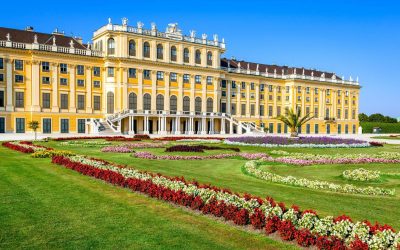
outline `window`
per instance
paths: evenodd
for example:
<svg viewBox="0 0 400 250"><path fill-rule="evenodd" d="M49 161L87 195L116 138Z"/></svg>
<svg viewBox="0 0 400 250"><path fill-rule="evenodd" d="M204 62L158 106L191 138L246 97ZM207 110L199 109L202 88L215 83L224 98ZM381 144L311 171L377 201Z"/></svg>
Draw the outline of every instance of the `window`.
<svg viewBox="0 0 400 250"><path fill-rule="evenodd" d="M232 97L236 97L236 92L234 91L232 91L231 94Z"/></svg>
<svg viewBox="0 0 400 250"><path fill-rule="evenodd" d="M78 79L77 81L77 85L81 87L82 87L86 84L85 83L83 79Z"/></svg>
<svg viewBox="0 0 400 250"><path fill-rule="evenodd" d="M68 68L67 64L63 63L61 63L60 66L60 73L65 74L67 73L68 69Z"/></svg>
<svg viewBox="0 0 400 250"><path fill-rule="evenodd" d="M93 107L95 111L99 111L101 108L101 97L99 96L94 96L93 99Z"/></svg>
<svg viewBox="0 0 400 250"><path fill-rule="evenodd" d="M260 91L263 92L264 91L264 87L265 85L264 84L260 84Z"/></svg>
<svg viewBox="0 0 400 250"><path fill-rule="evenodd" d="M147 93L145 95L144 93L143 100L143 106L144 110L151 110L151 95Z"/></svg>
<svg viewBox="0 0 400 250"><path fill-rule="evenodd" d="M271 92L273 91L273 85L268 85L268 91Z"/></svg>
<svg viewBox="0 0 400 250"><path fill-rule="evenodd" d="M15 60L14 62L14 66L15 70L23 70L23 65L24 67L23 62L23 60Z"/></svg>
<svg viewBox="0 0 400 250"><path fill-rule="evenodd" d="M0 58L0 69L4 69L4 59L2 58Z"/></svg>
<svg viewBox="0 0 400 250"><path fill-rule="evenodd" d="M306 115L310 113L310 107L308 105L306 108L306 112L305 113Z"/></svg>
<svg viewBox="0 0 400 250"><path fill-rule="evenodd" d="M178 98L177 100L176 96L172 95L169 99L169 107L170 111L176 111L178 108Z"/></svg>
<svg viewBox="0 0 400 250"><path fill-rule="evenodd" d="M184 83L188 83L190 78L190 75L188 74L184 74L183 77L183 81Z"/></svg>
<svg viewBox="0 0 400 250"><path fill-rule="evenodd" d="M269 133L273 133L274 132L274 128L273 123L269 123L269 127L268 131Z"/></svg>
<svg viewBox="0 0 400 250"><path fill-rule="evenodd" d="M306 94L310 94L310 87L306 87Z"/></svg>
<svg viewBox="0 0 400 250"><path fill-rule="evenodd" d="M131 78L136 78L136 69L134 68L129 68L128 71L128 77Z"/></svg>
<svg viewBox="0 0 400 250"><path fill-rule="evenodd" d="M277 125L277 132L278 134L282 133L282 125L283 124L279 123Z"/></svg>
<svg viewBox="0 0 400 250"><path fill-rule="evenodd" d="M147 42L145 42L143 46L143 55L145 58L149 58L150 56L150 44Z"/></svg>
<svg viewBox="0 0 400 250"><path fill-rule="evenodd" d="M202 99L200 97L196 97L195 100L195 112L201 112L202 106Z"/></svg>
<svg viewBox="0 0 400 250"><path fill-rule="evenodd" d="M213 79L213 77L209 76L207 76L207 85L212 85Z"/></svg>
<svg viewBox="0 0 400 250"><path fill-rule="evenodd" d="M310 124L306 124L306 134L310 134L310 126L311 128Z"/></svg>
<svg viewBox="0 0 400 250"><path fill-rule="evenodd" d="M96 80L93 82L93 86L96 88L100 88L100 81Z"/></svg>
<svg viewBox="0 0 400 250"><path fill-rule="evenodd" d="M208 112L213 112L213 100L212 98L208 98L206 104L207 113Z"/></svg>
<svg viewBox="0 0 400 250"><path fill-rule="evenodd" d="M113 38L109 38L108 41L107 47L107 51L108 55L114 55L115 51L115 40Z"/></svg>
<svg viewBox="0 0 400 250"><path fill-rule="evenodd" d="M231 104L231 113L232 115L236 115L236 104L234 103L235 104Z"/></svg>
<svg viewBox="0 0 400 250"><path fill-rule="evenodd" d="M273 99L273 95L269 95L269 101L272 101Z"/></svg>
<svg viewBox="0 0 400 250"><path fill-rule="evenodd" d="M96 76L100 76L100 67L93 67L93 75Z"/></svg>
<svg viewBox="0 0 400 250"><path fill-rule="evenodd" d="M259 114L260 116L264 116L264 105L260 105Z"/></svg>
<svg viewBox="0 0 400 250"><path fill-rule="evenodd" d="M226 104L227 103L223 102L221 104L221 111L222 113L226 113Z"/></svg>
<svg viewBox="0 0 400 250"><path fill-rule="evenodd" d="M42 84L49 84L50 82L50 77L42 77Z"/></svg>
<svg viewBox="0 0 400 250"><path fill-rule="evenodd" d="M208 66L212 66L212 60L213 58L212 53L210 50L207 54L207 64Z"/></svg>
<svg viewBox="0 0 400 250"><path fill-rule="evenodd" d="M260 100L264 100L264 94L260 94L259 97Z"/></svg>
<svg viewBox="0 0 400 250"><path fill-rule="evenodd" d="M108 77L114 77L114 67L108 67Z"/></svg>
<svg viewBox="0 0 400 250"><path fill-rule="evenodd" d="M25 133L25 118L16 118L16 133Z"/></svg>
<svg viewBox="0 0 400 250"><path fill-rule="evenodd" d="M244 89L246 88L246 83L244 82L241 83L241 88Z"/></svg>
<svg viewBox="0 0 400 250"><path fill-rule="evenodd" d="M4 80L4 74L0 74L0 82L3 82Z"/></svg>
<svg viewBox="0 0 400 250"><path fill-rule="evenodd" d="M299 101L301 101L301 96L298 96L297 99Z"/></svg>
<svg viewBox="0 0 400 250"><path fill-rule="evenodd" d="M255 89L255 85L252 81L250 84L251 91L252 90L254 90Z"/></svg>
<svg viewBox="0 0 400 250"><path fill-rule="evenodd" d="M133 109L133 110L137 109L137 96L136 94L132 92L132 93L129 94L128 101L128 107L129 109Z"/></svg>
<svg viewBox="0 0 400 250"><path fill-rule="evenodd" d="M160 94L156 96L156 110L162 111L163 109L164 111L164 96Z"/></svg>
<svg viewBox="0 0 400 250"><path fill-rule="evenodd" d="M84 75L84 66L82 65L77 65L77 75Z"/></svg>
<svg viewBox="0 0 400 250"><path fill-rule="evenodd" d="M157 80L164 80L164 72L160 71L157 71Z"/></svg>
<svg viewBox="0 0 400 250"><path fill-rule="evenodd" d="M329 96L330 96L330 89L327 89L326 91L326 95Z"/></svg>
<svg viewBox="0 0 400 250"><path fill-rule="evenodd" d="M24 106L24 92L15 92L15 107L18 108L23 108Z"/></svg>
<svg viewBox="0 0 400 250"><path fill-rule="evenodd" d="M186 95L183 99L183 111L190 111L190 98L187 96Z"/></svg>
<svg viewBox="0 0 400 250"><path fill-rule="evenodd" d="M325 118L330 118L330 112L329 108L326 108L325 114Z"/></svg>
<svg viewBox="0 0 400 250"><path fill-rule="evenodd" d="M78 119L77 122L77 132L80 133L85 133L86 122L85 119Z"/></svg>
<svg viewBox="0 0 400 250"><path fill-rule="evenodd" d="M319 111L318 107L314 107L314 117L317 118L319 117Z"/></svg>
<svg viewBox="0 0 400 250"><path fill-rule="evenodd" d="M177 111L177 97L174 95L173 94L170 98L170 111Z"/></svg>
<svg viewBox="0 0 400 250"><path fill-rule="evenodd" d="M250 93L250 98L253 99L255 98L255 94L254 93Z"/></svg>
<svg viewBox="0 0 400 250"><path fill-rule="evenodd" d="M170 73L170 81L173 82L177 82L177 73Z"/></svg>
<svg viewBox="0 0 400 250"><path fill-rule="evenodd" d="M246 104L241 104L241 115L244 116L246 115Z"/></svg>
<svg viewBox="0 0 400 250"><path fill-rule="evenodd" d="M318 102L318 97L315 97L314 101L317 102Z"/></svg>
<svg viewBox="0 0 400 250"><path fill-rule="evenodd" d="M68 85L68 79L66 78L60 78L60 85L65 85L63 86Z"/></svg>
<svg viewBox="0 0 400 250"><path fill-rule="evenodd" d="M163 59L163 46L160 44L158 44L157 47L157 59Z"/></svg>
<svg viewBox="0 0 400 250"><path fill-rule="evenodd" d="M61 109L68 109L68 94L61 94L60 97L60 105Z"/></svg>
<svg viewBox="0 0 400 250"><path fill-rule="evenodd" d="M42 108L48 108L46 109L50 108L50 93L42 93Z"/></svg>
<svg viewBox="0 0 400 250"><path fill-rule="evenodd" d="M268 116L271 117L273 116L273 106L269 105L268 108Z"/></svg>
<svg viewBox="0 0 400 250"><path fill-rule="evenodd" d="M16 83L20 83L24 82L24 76L22 75L15 75L15 81Z"/></svg>
<svg viewBox="0 0 400 250"><path fill-rule="evenodd" d="M341 124L338 124L338 128L337 126L338 130L338 132L336 133L341 134L342 132L342 128Z"/></svg>
<svg viewBox="0 0 400 250"><path fill-rule="evenodd" d="M340 98L341 94L341 90L338 90L337 93L337 94Z"/></svg>
<svg viewBox="0 0 400 250"><path fill-rule="evenodd" d="M200 75L196 75L195 78L195 82L196 84L200 84L201 82L201 76Z"/></svg>
<svg viewBox="0 0 400 250"><path fill-rule="evenodd" d="M221 86L222 88L226 88L227 82L226 80L222 80L221 82Z"/></svg>
<svg viewBox="0 0 400 250"><path fill-rule="evenodd" d="M236 82L234 81L231 82L231 87L232 89L236 89Z"/></svg>
<svg viewBox="0 0 400 250"><path fill-rule="evenodd" d="M345 109L345 119L348 119L348 109Z"/></svg>
<svg viewBox="0 0 400 250"><path fill-rule="evenodd" d="M110 114L114 113L114 93L112 92L108 92L107 95L107 113Z"/></svg>
<svg viewBox="0 0 400 250"><path fill-rule="evenodd" d="M196 50L195 53L195 63L197 64L201 64L201 54L200 50Z"/></svg>
<svg viewBox="0 0 400 250"><path fill-rule="evenodd" d="M352 128L352 133L355 134L356 132L356 125L353 125Z"/></svg>
<svg viewBox="0 0 400 250"><path fill-rule="evenodd" d="M246 96L245 92L241 92L241 98L245 98Z"/></svg>
<svg viewBox="0 0 400 250"><path fill-rule="evenodd" d="M129 52L129 56L136 56L136 44L134 40L130 40L129 43L129 47L128 47L129 49L128 54Z"/></svg>
<svg viewBox="0 0 400 250"><path fill-rule="evenodd" d="M281 106L277 106L277 116L280 116L281 114Z"/></svg>
<svg viewBox="0 0 400 250"><path fill-rule="evenodd" d="M221 94L222 97L226 97L226 91L222 91Z"/></svg>
<svg viewBox="0 0 400 250"><path fill-rule="evenodd" d="M183 60L185 63L189 63L189 49L187 48L185 48L183 54Z"/></svg>
<svg viewBox="0 0 400 250"><path fill-rule="evenodd" d="M317 134L319 133L319 126L320 125L316 124L314 126L314 133Z"/></svg>
<svg viewBox="0 0 400 250"><path fill-rule="evenodd" d="M286 93L290 93L290 86L286 86Z"/></svg>
<svg viewBox="0 0 400 250"><path fill-rule="evenodd" d="M287 95L285 98L286 101L289 101L290 99L289 95L288 97Z"/></svg>
<svg viewBox="0 0 400 250"><path fill-rule="evenodd" d="M279 85L277 88L277 92L280 93L281 93L281 87Z"/></svg>
<svg viewBox="0 0 400 250"><path fill-rule="evenodd" d="M78 110L82 110L85 109L85 95L77 95L77 108Z"/></svg>
<svg viewBox="0 0 400 250"><path fill-rule="evenodd" d="M356 110L352 110L352 119L356 119Z"/></svg>
<svg viewBox="0 0 400 250"><path fill-rule="evenodd" d="M172 46L170 52L170 57L171 61L174 61L174 63L177 59L177 50L175 46Z"/></svg>
<svg viewBox="0 0 400 250"><path fill-rule="evenodd" d="M150 79L151 77L151 71L149 70L143 70L143 75L144 79Z"/></svg>
<svg viewBox="0 0 400 250"><path fill-rule="evenodd" d="M60 120L61 126L60 132L63 133L69 133L69 119L62 119Z"/></svg>
<svg viewBox="0 0 400 250"><path fill-rule="evenodd" d="M0 107L4 107L5 105L5 100L4 91L0 91Z"/></svg>
<svg viewBox="0 0 400 250"><path fill-rule="evenodd" d="M337 109L337 119L341 119L341 109Z"/></svg>
<svg viewBox="0 0 400 250"><path fill-rule="evenodd" d="M49 72L50 70L50 66L49 62L43 62L41 63L42 67L42 71L45 72Z"/></svg>
<svg viewBox="0 0 400 250"><path fill-rule="evenodd" d="M326 127L326 134L330 134L330 124L327 124Z"/></svg>
<svg viewBox="0 0 400 250"><path fill-rule="evenodd" d="M348 125L346 123L345 128L345 134L348 134Z"/></svg>
<svg viewBox="0 0 400 250"><path fill-rule="evenodd" d="M315 88L314 91L315 94L318 94L318 88Z"/></svg>
<svg viewBox="0 0 400 250"><path fill-rule="evenodd" d="M51 132L51 119L49 118L43 118L42 123L42 132L45 134L50 134Z"/></svg>

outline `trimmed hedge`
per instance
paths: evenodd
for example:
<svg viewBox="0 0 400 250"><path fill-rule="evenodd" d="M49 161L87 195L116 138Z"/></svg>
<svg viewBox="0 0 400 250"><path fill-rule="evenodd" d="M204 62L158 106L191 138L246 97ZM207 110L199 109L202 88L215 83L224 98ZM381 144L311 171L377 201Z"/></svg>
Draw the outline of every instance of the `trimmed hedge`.
<svg viewBox="0 0 400 250"><path fill-rule="evenodd" d="M372 133L374 127L379 127L382 129L381 133L400 133L400 123L390 123L372 122L360 122L360 124L363 129L363 133Z"/></svg>

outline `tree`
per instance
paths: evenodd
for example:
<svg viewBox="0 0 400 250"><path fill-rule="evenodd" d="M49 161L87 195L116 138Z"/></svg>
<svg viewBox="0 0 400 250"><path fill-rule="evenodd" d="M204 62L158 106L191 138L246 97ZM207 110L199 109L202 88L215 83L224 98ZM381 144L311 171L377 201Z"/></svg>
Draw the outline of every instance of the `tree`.
<svg viewBox="0 0 400 250"><path fill-rule="evenodd" d="M39 122L37 121L30 121L28 124L30 129L32 129L34 131L35 135L35 141L37 138L37 130L39 127Z"/></svg>
<svg viewBox="0 0 400 250"><path fill-rule="evenodd" d="M283 116L283 115L277 117L276 119L281 121L289 127L291 133L290 136L293 137L297 137L298 135L297 129L301 126L306 123L313 118L315 117L310 115L312 114L310 113L307 114L303 117L301 117L301 110L299 109L298 108L296 113L293 109L290 109L287 115Z"/></svg>
<svg viewBox="0 0 400 250"><path fill-rule="evenodd" d="M365 113L360 113L359 116L359 121L362 122L368 122L369 120L368 114L367 116Z"/></svg>

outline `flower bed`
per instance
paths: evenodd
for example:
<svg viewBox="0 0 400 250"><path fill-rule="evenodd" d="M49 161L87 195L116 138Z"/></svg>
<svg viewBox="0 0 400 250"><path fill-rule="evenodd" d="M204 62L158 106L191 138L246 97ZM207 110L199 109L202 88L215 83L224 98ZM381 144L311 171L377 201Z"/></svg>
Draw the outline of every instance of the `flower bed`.
<svg viewBox="0 0 400 250"><path fill-rule="evenodd" d="M252 146L269 147L293 147L316 148L346 148L365 147L369 147L370 145L368 142L359 140L327 137L304 137L294 138L274 136L245 136L239 137L227 138L224 143L232 145Z"/></svg>
<svg viewBox="0 0 400 250"><path fill-rule="evenodd" d="M138 149L151 148L163 148L169 143L167 142L142 142L140 143L127 143L122 145L125 147Z"/></svg>
<svg viewBox="0 0 400 250"><path fill-rule="evenodd" d="M212 155L202 156L191 156L169 155L155 155L149 152L137 152L132 155L132 156L143 159L162 160L196 160L217 159L222 159L234 157L241 157L245 159L259 159L267 156L263 153L228 153Z"/></svg>
<svg viewBox="0 0 400 250"><path fill-rule="evenodd" d="M150 136L146 134L137 134L133 136L135 137L133 138L137 139L141 139L145 140L150 139Z"/></svg>
<svg viewBox="0 0 400 250"><path fill-rule="evenodd" d="M251 225L257 229L263 229L267 234L278 232L282 239L290 241L294 239L300 246L315 246L320 249L345 249L349 246L353 249L365 249L365 247L372 249L397 249L400 245L400 233L396 233L390 226L377 224L373 225L367 221L363 222L354 222L348 216L330 217L319 217L316 212L310 210L300 211L297 206L287 207L282 203L277 203L271 198L264 199L248 195L241 196L228 190L187 181L183 178L172 178L158 174L154 174L120 166L101 160L91 159L80 156L56 156L52 158L52 162L81 173L110 183L114 185L123 187L146 194L151 197L166 201L195 210L231 221L238 225Z"/></svg>
<svg viewBox="0 0 400 250"><path fill-rule="evenodd" d="M360 181L369 181L376 180L380 178L380 171L374 171L368 170L361 168L353 170L345 170L343 173L343 177L346 179Z"/></svg>
<svg viewBox="0 0 400 250"><path fill-rule="evenodd" d="M177 142L195 143L205 143L210 144L215 143L219 143L222 141L218 139L181 139L179 140L174 140Z"/></svg>
<svg viewBox="0 0 400 250"><path fill-rule="evenodd" d="M88 147L94 147L99 146L110 145L111 143L112 142L104 141L81 141L79 140L75 141L71 140L69 141L61 142L60 144L64 146L71 146Z"/></svg>
<svg viewBox="0 0 400 250"><path fill-rule="evenodd" d="M265 163L263 159L259 161L252 161L246 162L244 166L244 170L249 174L257 178L271 182L301 187L319 190L323 190L335 192L354 194L358 194L380 196L391 196L395 194L395 189L387 189L375 187L360 187L348 184L344 185L337 184L324 181L311 180L304 178L298 178L291 176L282 176L266 171L261 170L257 167L262 164Z"/></svg>
<svg viewBox="0 0 400 250"><path fill-rule="evenodd" d="M154 138L154 140L165 141L171 141L188 140L213 140L213 141L217 140L221 141L225 139L224 138L210 137L191 137L181 136L178 136L174 137L168 137Z"/></svg>
<svg viewBox="0 0 400 250"><path fill-rule="evenodd" d="M63 150L40 150L42 151L37 151L31 154L31 157L36 158L51 158L54 156L70 156L75 155L74 153L69 151Z"/></svg>
<svg viewBox="0 0 400 250"><path fill-rule="evenodd" d="M122 153L130 153L134 152L131 148L124 146L106 146L108 147L104 147L100 150L103 152L107 152Z"/></svg>
<svg viewBox="0 0 400 250"><path fill-rule="evenodd" d="M235 152L240 152L240 149L235 147L226 147L228 148L214 146L198 145L175 145L170 147L169 147L164 151L167 152L204 152L204 150L231 150Z"/></svg>
<svg viewBox="0 0 400 250"><path fill-rule="evenodd" d="M109 141L140 141L140 139L138 138L133 138L121 136L84 136L80 137L66 137L54 138L51 140L58 141L64 141L77 140L81 140L98 139L103 139Z"/></svg>
<svg viewBox="0 0 400 250"><path fill-rule="evenodd" d="M33 145L32 142L26 141L17 141L13 142L3 142L2 145L13 150L19 151L25 153L33 153L39 151L52 150L52 148L37 145Z"/></svg>

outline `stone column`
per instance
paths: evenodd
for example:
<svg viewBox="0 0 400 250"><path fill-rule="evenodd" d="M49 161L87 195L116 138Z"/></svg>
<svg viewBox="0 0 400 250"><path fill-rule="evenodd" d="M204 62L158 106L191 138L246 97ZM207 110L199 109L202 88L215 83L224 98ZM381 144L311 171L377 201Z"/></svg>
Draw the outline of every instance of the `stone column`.
<svg viewBox="0 0 400 250"><path fill-rule="evenodd" d="M92 103L92 68L91 66L87 66L86 69L86 111L87 113L91 113L93 112Z"/></svg>
<svg viewBox="0 0 400 250"><path fill-rule="evenodd" d="M69 85L70 83L70 99L69 108L69 112L76 112L76 101L75 103L76 95L75 88L76 84L75 79L75 65L69 64L68 66L70 74Z"/></svg>
<svg viewBox="0 0 400 250"><path fill-rule="evenodd" d="M51 64L52 68L52 112L59 112L58 97L59 93L58 92L58 65L57 63L53 63Z"/></svg>
<svg viewBox="0 0 400 250"><path fill-rule="evenodd" d="M229 134L231 134L232 136L233 132L233 123L230 119L229 124Z"/></svg>
<svg viewBox="0 0 400 250"><path fill-rule="evenodd" d="M144 129L143 133L145 134L149 134L148 128L149 126L148 125L149 121L148 116L144 116Z"/></svg>
<svg viewBox="0 0 400 250"><path fill-rule="evenodd" d="M225 134L226 133L225 130L225 118L222 118L221 121L221 125L220 134Z"/></svg>
<svg viewBox="0 0 400 250"><path fill-rule="evenodd" d="M137 69L138 82L138 86L137 103L137 109L141 111L143 111L143 70L141 69Z"/></svg>
<svg viewBox="0 0 400 250"><path fill-rule="evenodd" d="M214 134L214 118L211 118L210 123L209 134Z"/></svg>
<svg viewBox="0 0 400 250"><path fill-rule="evenodd" d="M201 134L203 135L207 134L206 127L206 118L202 118L201 122L202 121L201 125L202 123L201 130Z"/></svg>
<svg viewBox="0 0 400 250"><path fill-rule="evenodd" d="M179 135L181 134L180 127L180 117L176 117L175 120L175 135Z"/></svg>
<svg viewBox="0 0 400 250"><path fill-rule="evenodd" d="M41 108L40 107L40 73L39 75L40 62L38 61L32 61L32 66L31 64L32 70L31 82L32 90L32 111L36 112L40 112Z"/></svg>
<svg viewBox="0 0 400 250"><path fill-rule="evenodd" d="M191 117L189 119L189 128L188 133L189 135L193 135L194 133L194 119L195 118Z"/></svg>
<svg viewBox="0 0 400 250"><path fill-rule="evenodd" d="M128 134L130 135L134 135L135 134L134 127L134 117L130 116L129 117L129 130Z"/></svg>
<svg viewBox="0 0 400 250"><path fill-rule="evenodd" d="M13 69L12 65L13 61L10 59L5 59L6 65L6 79L7 83L6 92L6 111L14 111L13 98L13 78L12 69Z"/></svg>

